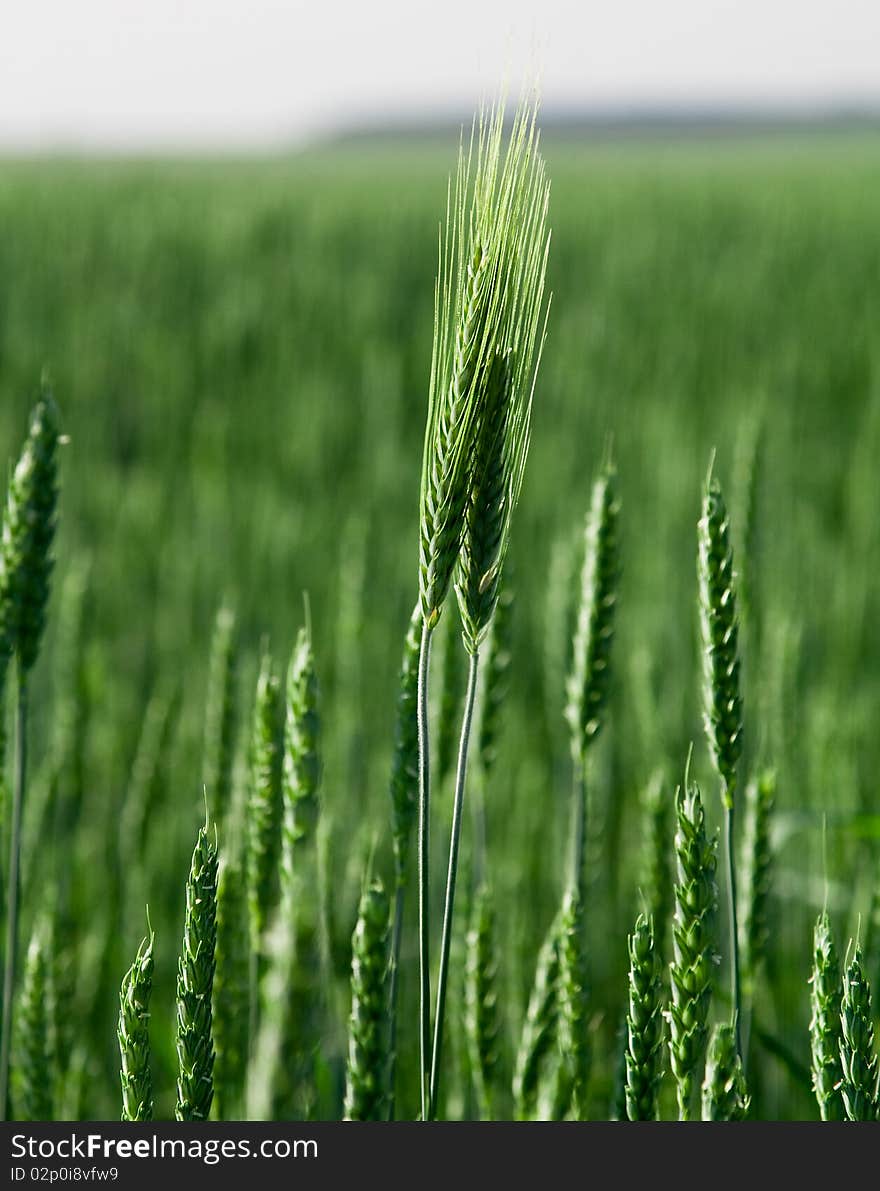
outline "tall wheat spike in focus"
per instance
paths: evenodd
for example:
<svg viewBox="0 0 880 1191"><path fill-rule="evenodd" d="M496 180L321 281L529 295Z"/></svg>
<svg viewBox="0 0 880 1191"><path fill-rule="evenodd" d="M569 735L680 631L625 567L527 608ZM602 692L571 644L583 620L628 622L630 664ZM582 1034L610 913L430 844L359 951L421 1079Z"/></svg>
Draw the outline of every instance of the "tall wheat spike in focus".
<svg viewBox="0 0 880 1191"><path fill-rule="evenodd" d="M698 564L699 602L703 660L704 723L714 762L721 778L729 922L728 938L733 1025L737 1051L741 1056L740 1033L741 1006L736 868L734 842L734 821L737 768L742 748L742 709L734 571L729 518L719 482L715 475L713 458L706 480L698 532Z"/></svg>
<svg viewBox="0 0 880 1191"><path fill-rule="evenodd" d="M476 684L477 652L491 621L509 541L511 515L519 494L529 442L533 390L546 322L544 287L549 239L546 223L549 190L538 148L536 103L523 103L516 113L507 146L503 151L504 111L501 103L477 122L468 155L461 150L455 183L450 192L435 295L434 340L421 480L419 587L423 621L418 683L419 767L420 1034L422 1118L427 1119L439 1076L447 970L467 746ZM457 789L450 857L431 1072L428 1066L431 1046L429 912L429 815L428 676L431 634L438 621L457 562L460 570L457 586L465 640L471 661L456 784Z"/></svg>

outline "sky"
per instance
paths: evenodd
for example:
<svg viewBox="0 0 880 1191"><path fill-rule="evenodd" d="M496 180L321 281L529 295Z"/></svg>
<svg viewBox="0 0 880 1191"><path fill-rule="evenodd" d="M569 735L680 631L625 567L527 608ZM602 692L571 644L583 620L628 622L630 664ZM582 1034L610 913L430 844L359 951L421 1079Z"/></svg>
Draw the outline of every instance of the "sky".
<svg viewBox="0 0 880 1191"><path fill-rule="evenodd" d="M435 114L463 116L507 79L514 90L523 77L539 77L545 110L747 105L807 109L846 104L880 105L880 2L876 0L543 0L433 0L362 0L343 4L332 0L0 0L0 148L34 152L57 149L264 149L307 140L331 131L376 123L417 121Z"/></svg>

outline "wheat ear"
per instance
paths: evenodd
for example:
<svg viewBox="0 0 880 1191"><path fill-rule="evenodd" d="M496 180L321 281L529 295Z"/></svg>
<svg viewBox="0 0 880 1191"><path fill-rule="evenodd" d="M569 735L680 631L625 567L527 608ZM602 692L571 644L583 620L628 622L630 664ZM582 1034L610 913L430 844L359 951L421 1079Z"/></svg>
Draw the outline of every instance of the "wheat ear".
<svg viewBox="0 0 880 1191"><path fill-rule="evenodd" d="M844 976L840 1018L841 1025L840 1057L842 1077L840 1088L847 1119L851 1121L876 1121L878 1114L878 1061L875 1045L871 990L862 968L861 952L857 944Z"/></svg>
<svg viewBox="0 0 880 1191"><path fill-rule="evenodd" d="M186 908L182 946L178 964L177 991L177 1028L176 1045L178 1060L177 1102L175 1116L178 1121L208 1120L212 1103L214 1054L212 1023L212 995L215 964L218 857L216 843L211 839L207 824L199 832L191 863L186 889Z"/></svg>
<svg viewBox="0 0 880 1191"><path fill-rule="evenodd" d="M346 1121L383 1121L387 1111L388 1040L387 986L389 902L381 882L374 880L362 895L352 943L352 991L344 1113Z"/></svg>
<svg viewBox="0 0 880 1191"><path fill-rule="evenodd" d="M627 1020L625 1099L627 1118L631 1121L657 1120L659 1087L663 1071L663 1029L661 963L656 947L652 920L640 915L628 940L629 962L629 987Z"/></svg>
<svg viewBox="0 0 880 1191"><path fill-rule="evenodd" d="M823 912L815 923L813 942L813 964L811 980L811 1013L810 1032L813 1088L823 1121L842 1121L845 1116L841 1087L842 1082L841 1055L841 1020L842 978L830 921L827 912Z"/></svg>
<svg viewBox="0 0 880 1191"><path fill-rule="evenodd" d="M668 1012L671 1068L675 1079L680 1120L692 1120L694 1089L705 1055L708 1032L707 1022L712 990L715 959L715 918L717 905L716 868L716 841L707 837L704 810L699 788L686 778L684 787L676 791L677 827L675 837L676 871L673 929L673 958L670 969L671 1001Z"/></svg>
<svg viewBox="0 0 880 1191"><path fill-rule="evenodd" d="M123 979L120 990L120 1006L117 1030L121 1066L120 1073L122 1092L122 1120L130 1122L149 1121L153 1119L153 1089L149 1027L154 964L153 959L154 934L151 930L149 936L142 941L134 961Z"/></svg>
<svg viewBox="0 0 880 1191"><path fill-rule="evenodd" d="M9 658L14 650L18 668L15 740L15 773L10 821L6 916L6 938L0 1054L0 1120L5 1120L9 1095L9 1082L18 943L22 820L25 797L27 758L28 678L37 658L44 625L53 562L51 553L55 530L58 492L57 474L58 412L51 394L45 390L32 415L28 437L10 482L0 544L0 686L4 683Z"/></svg>
<svg viewBox="0 0 880 1191"><path fill-rule="evenodd" d="M704 723L714 762L721 778L726 866L728 884L729 956L734 1029L737 1053L742 1054L739 1031L741 1015L737 890L734 839L734 818L737 769L742 747L742 709L733 556L730 540L730 523L720 485L713 471L714 460L706 479L701 517L698 529L698 567L700 622L702 634Z"/></svg>
<svg viewBox="0 0 880 1191"><path fill-rule="evenodd" d="M741 1060L737 1050L735 1032L731 1024L723 1023L715 1026L708 1048L705 1075L702 1090L702 1120L707 1121L742 1121L748 1115L749 1101Z"/></svg>

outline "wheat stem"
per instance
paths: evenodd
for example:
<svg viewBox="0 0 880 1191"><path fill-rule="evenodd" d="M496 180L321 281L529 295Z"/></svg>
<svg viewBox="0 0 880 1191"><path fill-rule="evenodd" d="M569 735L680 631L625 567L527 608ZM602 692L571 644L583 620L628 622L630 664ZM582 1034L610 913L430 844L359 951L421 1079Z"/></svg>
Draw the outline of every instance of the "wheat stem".
<svg viewBox="0 0 880 1191"><path fill-rule="evenodd" d="M430 950L429 923L430 886L429 849L430 769L428 713L428 683L432 629L424 619L422 629L419 657L417 695L417 711L419 754L418 849L420 1003L420 1082L421 1120L428 1121L429 1083L429 1059L431 1044Z"/></svg>
<svg viewBox="0 0 880 1191"><path fill-rule="evenodd" d="M396 1074L397 1020L400 952L402 943L405 896L405 885L397 884L393 912L391 948L389 963L389 1031L388 1120L394 1120L396 1100Z"/></svg>
<svg viewBox="0 0 880 1191"><path fill-rule="evenodd" d="M479 669L479 650L475 649L470 656L467 686L456 773L452 826L450 843L437 992L428 1111L430 1120L436 1114L442 1052L443 1033L455 894L469 746Z"/></svg>
<svg viewBox="0 0 880 1191"><path fill-rule="evenodd" d="M7 898L6 949L3 990L2 1039L0 1043L0 1120L5 1120L8 1106L12 1032L19 926L19 908L22 819L26 774L27 704L27 682L20 670L17 688L15 735L15 762Z"/></svg>

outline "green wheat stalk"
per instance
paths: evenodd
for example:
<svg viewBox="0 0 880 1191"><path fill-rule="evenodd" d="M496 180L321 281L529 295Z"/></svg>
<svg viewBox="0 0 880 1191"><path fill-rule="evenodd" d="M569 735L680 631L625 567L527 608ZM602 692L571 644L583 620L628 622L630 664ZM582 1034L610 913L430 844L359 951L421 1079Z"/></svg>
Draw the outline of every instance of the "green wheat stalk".
<svg viewBox="0 0 880 1191"><path fill-rule="evenodd" d="M676 869L673 929L673 958L670 969L671 1001L668 1012L670 1061L676 1087L680 1120L690 1120L693 1107L693 1092L705 1054L708 1035L707 1023L712 990L715 959L715 918L717 905L716 868L716 841L707 836L703 804L699 788L686 777L684 786L676 791L677 827L675 837Z"/></svg>
<svg viewBox="0 0 880 1191"><path fill-rule="evenodd" d="M640 915L628 940L629 964L629 983L625 1062L625 1094L626 1116L631 1121L649 1121L658 1119L658 1095L663 1072L663 1028L661 962L655 943L654 927L650 919Z"/></svg>
<svg viewBox="0 0 880 1191"><path fill-rule="evenodd" d="M702 637L704 724L716 768L721 778L726 866L728 882L729 936L731 993L737 1054L742 1054L739 1034L741 1014L736 868L734 853L734 815L737 768L742 746L742 709L734 573L729 520L720 485L714 474L714 458L707 476L698 531L698 566L700 621Z"/></svg>
<svg viewBox="0 0 880 1191"><path fill-rule="evenodd" d="M0 1054L0 1120L5 1120L9 1095L9 1082L18 943L22 821L27 772L26 755L28 703L28 680L38 655L45 620L53 562L51 553L55 530L58 489L57 475L58 411L46 387L33 412L25 445L10 481L0 543L0 686L4 685L9 659L14 652L18 663L15 742L15 772L10 822L6 914L6 938Z"/></svg>
<svg viewBox="0 0 880 1191"><path fill-rule="evenodd" d="M471 155L460 154L457 177L450 203L436 292L434 345L420 497L420 596L423 620L419 673L420 1034L423 1120L431 1117L439 1086L445 1005L463 795L480 645L491 622L509 542L511 516L519 495L528 448L534 383L541 352L546 313L544 286L549 239L546 224L549 191L538 149L535 105L523 104L516 114L507 147L503 153L503 104L479 122L476 132L476 165L471 183ZM456 589L470 666L460 742L430 1072L428 1065L431 1029L429 961L429 772L427 719L430 642L458 562Z"/></svg>
<svg viewBox="0 0 880 1191"><path fill-rule="evenodd" d="M182 948L178 963L177 992L177 1026L176 1045L178 1064L176 1119L180 1121L208 1120L213 1097L214 1052L212 1026L212 996L215 965L218 853L206 824L199 832L191 863L186 889L186 907Z"/></svg>
<svg viewBox="0 0 880 1191"><path fill-rule="evenodd" d="M379 1121L385 1119L387 1109L388 1039L387 986L389 901L381 882L375 879L362 894L352 944L351 1006L344 1108L345 1119L352 1121Z"/></svg>
<svg viewBox="0 0 880 1191"><path fill-rule="evenodd" d="M141 943L134 961L124 977L120 988L117 1033L120 1055L120 1074L122 1093L122 1120L130 1122L149 1121L153 1119L153 1089L149 1027L154 964L153 954L154 934L153 930Z"/></svg>

